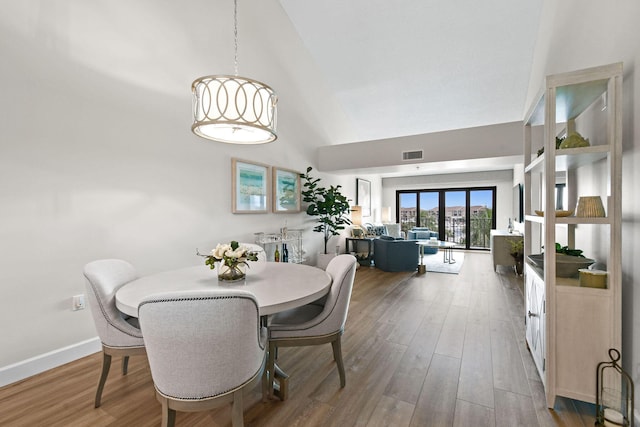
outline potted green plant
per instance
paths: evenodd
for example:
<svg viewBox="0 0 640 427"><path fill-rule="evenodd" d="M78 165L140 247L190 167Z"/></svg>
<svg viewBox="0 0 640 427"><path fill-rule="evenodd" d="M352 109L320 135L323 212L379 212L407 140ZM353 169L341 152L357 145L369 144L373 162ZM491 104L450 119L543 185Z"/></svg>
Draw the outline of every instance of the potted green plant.
<svg viewBox="0 0 640 427"><path fill-rule="evenodd" d="M561 254L578 257L580 257L584 258L583 251L579 249L574 249L570 248L567 246L563 246L559 243L555 242L555 249L556 253Z"/></svg>
<svg viewBox="0 0 640 427"><path fill-rule="evenodd" d="M508 239L511 245L511 249L510 254L514 259L515 263L515 268L516 274L521 275L523 274L524 260L524 239Z"/></svg>
<svg viewBox="0 0 640 427"><path fill-rule="evenodd" d="M346 215L350 209L349 203L347 197L341 194L341 185L325 187L319 185L320 178L313 178L310 174L312 167L308 167L305 174L301 174L304 190L301 192L303 201L307 203L306 214L317 217L317 224L312 231L324 233L324 254L328 254L327 247L328 243L331 237L341 234L339 232L344 229L346 225L350 225L351 221Z"/></svg>

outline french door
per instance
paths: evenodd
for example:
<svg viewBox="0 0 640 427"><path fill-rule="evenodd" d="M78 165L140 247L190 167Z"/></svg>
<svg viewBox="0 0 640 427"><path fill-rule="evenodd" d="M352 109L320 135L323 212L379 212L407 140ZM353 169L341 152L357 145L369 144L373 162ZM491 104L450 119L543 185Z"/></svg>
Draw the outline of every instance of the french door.
<svg viewBox="0 0 640 427"><path fill-rule="evenodd" d="M488 249L490 244L490 230L495 227L495 217L494 212L496 187L475 187L473 188L425 190L397 190L396 195L396 218L405 232L415 227L426 227L433 231L438 232L439 240L455 243L457 248L474 249Z"/></svg>

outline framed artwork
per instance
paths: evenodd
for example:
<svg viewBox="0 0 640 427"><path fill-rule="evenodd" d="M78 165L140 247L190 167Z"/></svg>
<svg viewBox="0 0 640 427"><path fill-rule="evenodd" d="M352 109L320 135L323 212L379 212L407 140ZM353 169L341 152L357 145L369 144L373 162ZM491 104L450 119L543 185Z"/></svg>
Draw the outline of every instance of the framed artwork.
<svg viewBox="0 0 640 427"><path fill-rule="evenodd" d="M232 213L268 213L269 191L269 166L262 164L232 158Z"/></svg>
<svg viewBox="0 0 640 427"><path fill-rule="evenodd" d="M273 213L295 213L300 212L301 206L301 188L300 173L295 171L276 167L272 167L272 189Z"/></svg>
<svg viewBox="0 0 640 427"><path fill-rule="evenodd" d="M371 217L371 185L370 181L362 179L356 178L356 205L362 206L362 217Z"/></svg>

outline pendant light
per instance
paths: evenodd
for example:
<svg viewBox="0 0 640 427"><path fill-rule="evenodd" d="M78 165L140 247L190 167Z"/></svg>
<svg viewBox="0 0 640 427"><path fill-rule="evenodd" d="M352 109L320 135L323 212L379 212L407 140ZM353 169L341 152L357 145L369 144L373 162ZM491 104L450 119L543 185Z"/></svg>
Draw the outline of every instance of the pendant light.
<svg viewBox="0 0 640 427"><path fill-rule="evenodd" d="M276 109L277 97L274 91L267 85L255 80L238 76L238 43L237 20L237 0L234 0L234 38L235 56L234 61L235 75L215 75L200 77L192 83L194 121L191 128L194 133L203 138L225 143L240 144L259 144L268 143L277 139L276 128Z"/></svg>

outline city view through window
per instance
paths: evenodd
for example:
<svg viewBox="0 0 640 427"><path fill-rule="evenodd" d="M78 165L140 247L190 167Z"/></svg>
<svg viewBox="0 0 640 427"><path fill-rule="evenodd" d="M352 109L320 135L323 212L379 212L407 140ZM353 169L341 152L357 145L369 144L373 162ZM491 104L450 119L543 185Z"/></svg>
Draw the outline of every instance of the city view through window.
<svg viewBox="0 0 640 427"><path fill-rule="evenodd" d="M496 187L488 188L474 188L443 190L405 190L397 191L396 195L398 210L398 221L405 232L415 227L425 227L430 230L438 232L440 240L456 243L456 247L471 249L489 249L490 230L495 227L495 217L494 212Z"/></svg>

